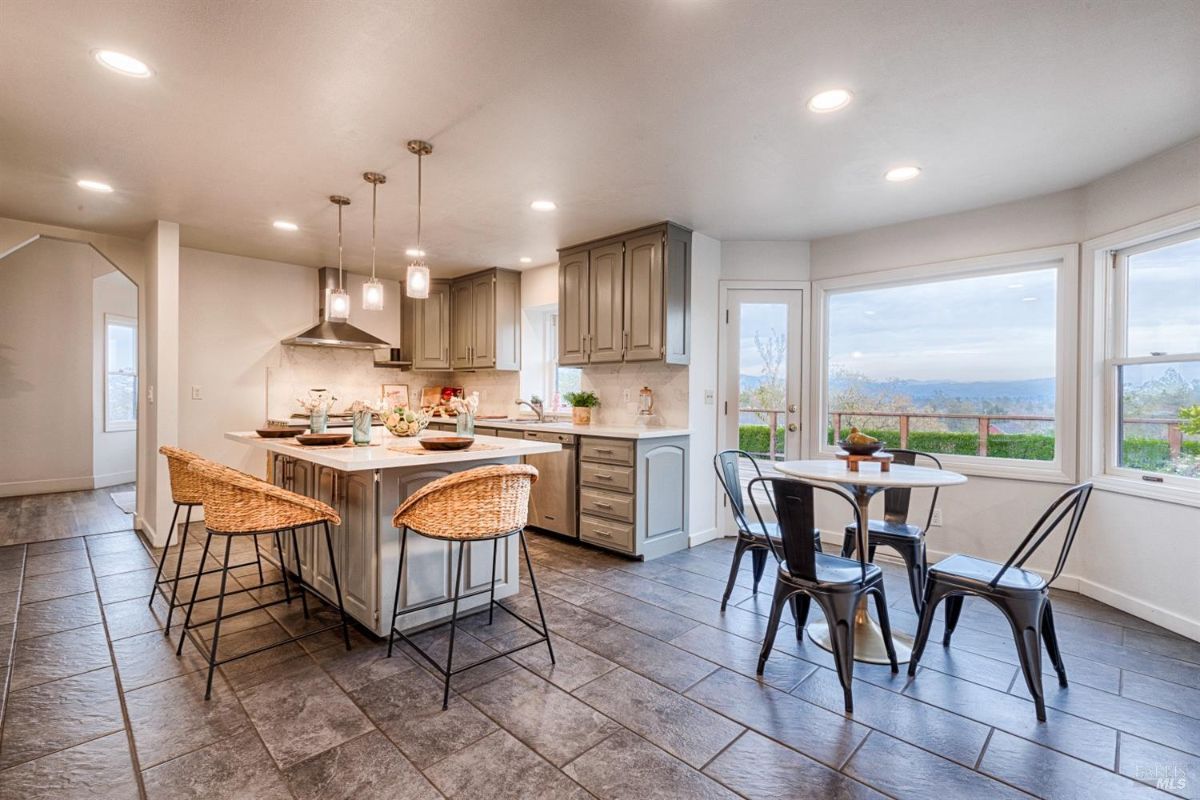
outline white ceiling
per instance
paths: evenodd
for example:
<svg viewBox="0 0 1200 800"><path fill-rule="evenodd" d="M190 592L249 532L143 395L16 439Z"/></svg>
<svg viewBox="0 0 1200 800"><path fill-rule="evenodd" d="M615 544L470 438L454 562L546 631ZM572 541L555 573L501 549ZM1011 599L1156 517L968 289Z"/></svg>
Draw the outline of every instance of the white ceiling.
<svg viewBox="0 0 1200 800"><path fill-rule="evenodd" d="M812 2L740 0L537 0L187 2L180 0L2 0L0 9L0 215L140 237L154 218L179 221L185 245L314 265L335 262L335 215L327 194L349 194L347 255L358 271L369 261L370 192L361 171L387 172L380 196L380 264L385 276L399 275L415 229L415 158L405 151L406 139L428 138L436 147L426 164L426 246L434 272L553 260L558 246L669 217L719 239L806 239L1071 188L1200 133L1200 4L1191 0ZM128 79L97 66L88 53L95 48L117 49L146 60L158 73L149 80ZM857 100L844 112L817 116L803 109L808 96L831 85L852 88ZM885 183L884 169L907 161L921 164L924 174L908 184ZM100 196L74 187L83 176L110 182L118 191ZM556 200L560 210L546 215L528 209L536 197ZM287 235L270 227L275 218L294 220L302 231Z"/></svg>

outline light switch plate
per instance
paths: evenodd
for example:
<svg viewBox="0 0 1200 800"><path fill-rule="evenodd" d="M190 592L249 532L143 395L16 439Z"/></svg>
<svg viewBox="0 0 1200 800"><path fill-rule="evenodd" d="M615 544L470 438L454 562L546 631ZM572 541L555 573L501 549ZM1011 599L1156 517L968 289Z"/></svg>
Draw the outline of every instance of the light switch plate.
<svg viewBox="0 0 1200 800"><path fill-rule="evenodd" d="M191 400L202 400L202 387L199 385L191 385Z"/></svg>
<svg viewBox="0 0 1200 800"><path fill-rule="evenodd" d="M932 527L939 527L943 526L942 508L935 508L933 511L930 522Z"/></svg>
<svg viewBox="0 0 1200 800"><path fill-rule="evenodd" d="M704 392L704 405L715 405L715 390L711 389L706 389Z"/></svg>

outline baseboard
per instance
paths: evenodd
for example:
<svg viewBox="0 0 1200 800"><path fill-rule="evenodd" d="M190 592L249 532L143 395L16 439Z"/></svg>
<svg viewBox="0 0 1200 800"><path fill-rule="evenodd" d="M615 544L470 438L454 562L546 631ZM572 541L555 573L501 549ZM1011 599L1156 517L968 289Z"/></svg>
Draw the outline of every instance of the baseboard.
<svg viewBox="0 0 1200 800"><path fill-rule="evenodd" d="M1167 610L1114 589L1085 579L1079 579L1080 593L1130 614L1160 626L1192 640L1200 642L1200 620L1190 619L1172 611Z"/></svg>
<svg viewBox="0 0 1200 800"><path fill-rule="evenodd" d="M716 539L722 538L721 532L714 527L700 532L689 534L688 543L688 547L694 547Z"/></svg>
<svg viewBox="0 0 1200 800"><path fill-rule="evenodd" d="M29 481L13 482L0 484L0 497L6 497L55 493L94 489L94 481L91 475L67 478L57 478Z"/></svg>
<svg viewBox="0 0 1200 800"><path fill-rule="evenodd" d="M129 483L135 482L136 478L136 471L124 471L122 472L110 473L102 475L95 475L92 488L99 489Z"/></svg>

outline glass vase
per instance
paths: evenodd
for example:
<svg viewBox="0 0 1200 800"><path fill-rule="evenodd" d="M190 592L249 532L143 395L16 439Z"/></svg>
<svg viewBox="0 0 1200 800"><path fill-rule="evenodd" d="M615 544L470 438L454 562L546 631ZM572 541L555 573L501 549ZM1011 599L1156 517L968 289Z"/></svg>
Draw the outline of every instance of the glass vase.
<svg viewBox="0 0 1200 800"><path fill-rule="evenodd" d="M357 446L369 446L371 441L373 414L371 411L356 411L353 413L352 428L352 437L353 443Z"/></svg>
<svg viewBox="0 0 1200 800"><path fill-rule="evenodd" d="M456 433L459 437L474 438L475 432L475 422L474 415L467 412L461 412L457 414L456 423Z"/></svg>
<svg viewBox="0 0 1200 800"><path fill-rule="evenodd" d="M323 411L314 411L310 412L310 432L316 434L326 432L328 420L328 412Z"/></svg>

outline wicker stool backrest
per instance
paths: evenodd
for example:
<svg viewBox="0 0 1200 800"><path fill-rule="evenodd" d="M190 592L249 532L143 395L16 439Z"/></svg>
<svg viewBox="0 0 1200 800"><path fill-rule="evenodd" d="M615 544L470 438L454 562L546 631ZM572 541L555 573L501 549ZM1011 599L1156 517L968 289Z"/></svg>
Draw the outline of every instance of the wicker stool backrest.
<svg viewBox="0 0 1200 800"><path fill-rule="evenodd" d="M209 461L197 454L181 448L166 446L161 446L158 451L167 459L173 503L184 505L196 505L202 503L202 481L198 474L191 472L188 468L192 463Z"/></svg>
<svg viewBox="0 0 1200 800"><path fill-rule="evenodd" d="M539 474L535 467L523 465L486 466L446 476L426 485L414 493L399 506L393 517L393 525L398 528L404 526L421 533L444 539L464 539L487 538L524 528L527 518L530 489Z"/></svg>
<svg viewBox="0 0 1200 800"><path fill-rule="evenodd" d="M188 469L200 477L206 527L213 532L243 533L270 531L315 524L326 520L337 526L342 520L333 508L322 502L281 488L233 469L208 461L196 461Z"/></svg>

